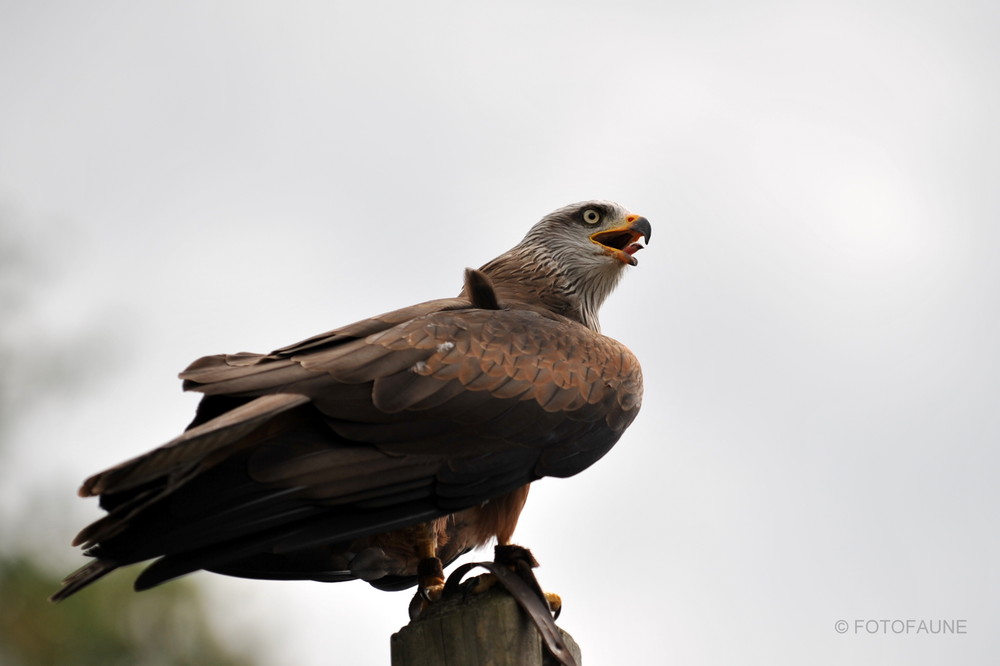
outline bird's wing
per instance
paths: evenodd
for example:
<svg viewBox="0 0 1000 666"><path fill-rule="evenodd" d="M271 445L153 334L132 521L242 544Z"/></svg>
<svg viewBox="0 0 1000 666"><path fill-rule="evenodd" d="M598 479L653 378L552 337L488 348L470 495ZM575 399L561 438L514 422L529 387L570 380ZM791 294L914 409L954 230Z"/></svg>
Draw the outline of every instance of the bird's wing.
<svg viewBox="0 0 1000 666"><path fill-rule="evenodd" d="M277 414L309 401L308 397L299 392L282 393L274 390L264 390L252 397L237 391L226 391L234 385L226 381L254 375L259 386L278 385L289 371L301 380L300 367L289 358L292 354L313 352L341 345L387 329L427 313L470 307L463 299L438 299L379 315L315 336L265 355L245 352L207 356L194 361L180 375L185 390L200 391L213 398L203 400L194 421L183 434L158 448L112 467L87 479L78 491L81 497L95 496L110 492L121 492L166 475L176 475L193 463L230 450L237 443L249 444L260 439L246 436Z"/></svg>
<svg viewBox="0 0 1000 666"><path fill-rule="evenodd" d="M78 538L100 558L123 563L169 555L147 570L143 587L198 568L224 567L226 563L263 551L290 552L392 530L478 504L544 476L570 476L590 465L611 447L639 409L642 376L634 356L623 345L562 317L528 309L481 309L457 298L369 319L266 355L212 356L195 361L182 375L186 387L206 394L195 426L167 445L87 480L80 494L99 494L109 514L84 530Z"/></svg>
<svg viewBox="0 0 1000 666"><path fill-rule="evenodd" d="M218 357L183 375L190 387L210 395L262 396L274 393L304 395L326 418L331 429L346 440L370 444L389 455L426 453L458 460L498 450L528 447L539 454L534 476L569 476L586 467L581 458L602 454L633 419L641 398L641 372L634 356L622 344L561 317L536 311L515 309L438 310L368 335L334 344L322 343L304 352L232 361Z"/></svg>
<svg viewBox="0 0 1000 666"><path fill-rule="evenodd" d="M279 413L309 401L326 416L332 429L348 440L377 444L384 452L424 452L464 456L489 439L536 445L546 453L537 470L538 475L568 476L582 470L569 459L580 455L582 444L545 428L559 422L593 428L606 437L622 432L638 410L642 386L638 361L624 345L557 316L522 309L474 310L462 299L445 299L407 308L347 326L265 355L251 354L218 355L201 358L181 373L186 389L205 393L209 409L215 396L229 409L210 419L203 418L184 434L160 448L87 479L80 495L94 495L127 489L232 444L252 441L245 436Z"/></svg>

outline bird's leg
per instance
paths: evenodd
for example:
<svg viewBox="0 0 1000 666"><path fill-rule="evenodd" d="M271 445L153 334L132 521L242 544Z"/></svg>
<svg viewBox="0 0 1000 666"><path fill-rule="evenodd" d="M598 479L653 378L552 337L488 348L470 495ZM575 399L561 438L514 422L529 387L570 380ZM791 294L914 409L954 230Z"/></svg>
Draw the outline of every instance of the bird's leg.
<svg viewBox="0 0 1000 666"><path fill-rule="evenodd" d="M541 596L548 602L550 609L557 619L561 611L562 605L561 597L557 594L542 591L532 570L539 566L529 549L509 543L502 543L495 547L494 561L498 564L505 566L524 580Z"/></svg>
<svg viewBox="0 0 1000 666"><path fill-rule="evenodd" d="M495 547L494 562L510 570L524 580L537 594L545 599L557 619L562 609L562 600L558 594L542 591L532 570L539 566L529 549L508 543L502 543ZM468 581L466 589L472 593L479 594L491 589L498 581L496 576L491 573L484 573Z"/></svg>
<svg viewBox="0 0 1000 666"><path fill-rule="evenodd" d="M418 590L410 606L410 615L413 620L430 603L439 599L445 584L442 562L437 556L438 537L435 525L430 522L424 522L413 527L413 540L415 553L419 559L417 567Z"/></svg>
<svg viewBox="0 0 1000 666"><path fill-rule="evenodd" d="M432 600L437 598L445 582L441 560L437 557L438 543L438 535L435 525L429 521L413 527L416 532L414 545L416 553L419 559L417 571L418 577L418 583L421 589L435 592Z"/></svg>
<svg viewBox="0 0 1000 666"><path fill-rule="evenodd" d="M434 601L439 598L445 582L442 563L436 556L422 558L418 564L417 574L420 593L429 601Z"/></svg>

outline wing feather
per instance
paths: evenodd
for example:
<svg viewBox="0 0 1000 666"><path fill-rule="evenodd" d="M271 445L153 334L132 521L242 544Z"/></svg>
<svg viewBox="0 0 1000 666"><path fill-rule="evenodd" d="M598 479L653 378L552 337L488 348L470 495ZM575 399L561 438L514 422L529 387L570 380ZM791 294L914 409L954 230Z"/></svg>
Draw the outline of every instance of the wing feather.
<svg viewBox="0 0 1000 666"><path fill-rule="evenodd" d="M136 584L142 588L199 568L266 576L268 558L275 557L274 577L292 577L296 551L308 560L309 576L336 581L350 576L340 559L324 572L313 549L330 543L342 544L448 514L514 492L543 475L568 476L582 470L608 450L636 414L641 398L641 372L630 351L616 342L563 317L508 301L498 302L489 282L480 282L472 294L480 309L465 299L431 301L336 329L265 355L247 353L202 357L181 373L185 388L206 394L192 428L160 448L88 479L80 493L99 494L110 513L80 534L103 564L83 570L70 583L69 595L119 565L160 556Z"/></svg>

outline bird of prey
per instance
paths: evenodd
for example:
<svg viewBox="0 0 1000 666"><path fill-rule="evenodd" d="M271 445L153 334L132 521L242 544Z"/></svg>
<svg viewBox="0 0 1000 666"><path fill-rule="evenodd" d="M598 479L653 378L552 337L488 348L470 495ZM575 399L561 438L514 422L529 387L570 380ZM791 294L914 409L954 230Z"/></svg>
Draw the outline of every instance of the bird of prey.
<svg viewBox="0 0 1000 666"><path fill-rule="evenodd" d="M200 569L238 577L333 582L360 579L385 590L441 584L441 566L492 539L508 544L533 481L545 476L568 477L590 466L613 446L639 411L642 389L641 368L629 348L599 332L598 309L651 236L650 222L613 202L591 201L563 207L537 222L518 245L476 270L468 269L460 296L429 301L360 321L266 354L242 353L201 357L180 374L184 388L204 394L193 421L180 436L160 447L86 479L78 493L98 497L107 514L81 531L75 541L94 560L68 577L52 600L62 600L122 565L154 560L135 580L138 591Z"/></svg>

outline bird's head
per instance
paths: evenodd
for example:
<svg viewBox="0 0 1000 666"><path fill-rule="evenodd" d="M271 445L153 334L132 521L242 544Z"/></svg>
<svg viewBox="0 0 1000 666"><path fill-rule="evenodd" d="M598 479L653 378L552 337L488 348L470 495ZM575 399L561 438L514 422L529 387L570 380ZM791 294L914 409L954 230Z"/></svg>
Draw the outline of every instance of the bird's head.
<svg viewBox="0 0 1000 666"><path fill-rule="evenodd" d="M651 237L651 225L645 217L633 214L619 204L608 201L587 201L563 207L544 217L532 227L522 241L508 252L482 268L497 283L505 283L522 298L532 297L543 302L554 311L576 319L598 331L597 310L618 282L625 266L637 266L635 255Z"/></svg>
<svg viewBox="0 0 1000 666"><path fill-rule="evenodd" d="M568 264L590 264L592 268L605 265L617 270L626 265L637 266L635 254L645 246L638 241L650 242L651 226L646 218L631 213L621 205L611 201L588 201L569 205L557 210L541 219L529 232L521 244L545 246L560 262Z"/></svg>

